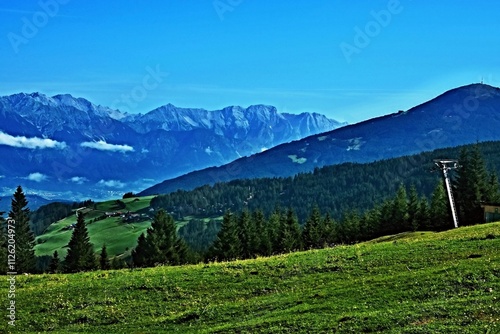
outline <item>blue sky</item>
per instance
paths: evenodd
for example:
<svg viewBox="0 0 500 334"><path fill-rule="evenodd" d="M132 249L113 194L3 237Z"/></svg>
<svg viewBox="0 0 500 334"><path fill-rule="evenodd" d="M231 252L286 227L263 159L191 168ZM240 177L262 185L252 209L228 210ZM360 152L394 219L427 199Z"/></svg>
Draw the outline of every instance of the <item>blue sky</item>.
<svg viewBox="0 0 500 334"><path fill-rule="evenodd" d="M172 103L177 106L216 109L231 105L271 104L284 112L320 112L336 119L352 123L376 116L407 109L455 87L483 80L488 84L500 87L500 24L498 18L500 3L446 0L432 3L407 0L363 1L320 0L314 1L214 0L86 1L64 0L42 0L38 1L0 1L0 95L36 91L50 95L65 93L86 98L97 104L116 107L129 112L146 112L163 104Z"/></svg>

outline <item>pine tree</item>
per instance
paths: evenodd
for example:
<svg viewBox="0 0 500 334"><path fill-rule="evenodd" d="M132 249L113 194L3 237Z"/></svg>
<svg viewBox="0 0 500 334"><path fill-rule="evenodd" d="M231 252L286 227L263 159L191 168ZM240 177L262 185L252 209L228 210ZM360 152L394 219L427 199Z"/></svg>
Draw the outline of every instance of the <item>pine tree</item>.
<svg viewBox="0 0 500 334"><path fill-rule="evenodd" d="M408 208L408 202L406 190L405 185L401 184L394 199L393 204L392 220L393 220L395 228L395 232L397 233L410 230L411 229L408 222L409 221Z"/></svg>
<svg viewBox="0 0 500 334"><path fill-rule="evenodd" d="M176 230L175 223L172 217L166 214L164 210L159 210L156 214L152 222L151 226L147 231L147 236L141 235L138 240L138 244L132 254L134 265L138 267L147 266L154 266L159 264L170 265L177 265L186 262L187 253L184 250L185 244L179 240Z"/></svg>
<svg viewBox="0 0 500 334"><path fill-rule="evenodd" d="M360 229L360 219L359 214L355 211L352 211L345 213L343 218L341 224L339 224L339 228L338 232L342 243L351 243L359 241Z"/></svg>
<svg viewBox="0 0 500 334"><path fill-rule="evenodd" d="M243 210L239 218L238 229L238 236L240 240L241 246L241 257L244 259L253 258L256 254L256 241L257 237L254 224L252 222L250 214L247 210Z"/></svg>
<svg viewBox="0 0 500 334"><path fill-rule="evenodd" d="M419 230L428 230L432 229L431 222L431 214L429 204L427 199L424 195L420 200L419 205L418 218Z"/></svg>
<svg viewBox="0 0 500 334"><path fill-rule="evenodd" d="M209 257L216 260L221 261L228 261L237 259L241 258L242 250L241 244L238 235L238 229L233 215L230 211L226 211L224 215L222 224L220 230L214 243L209 251Z"/></svg>
<svg viewBox="0 0 500 334"><path fill-rule="evenodd" d="M397 230L393 218L393 211L394 203L392 200L386 199L379 207L380 216L379 223L379 228L378 235L388 235L396 233Z"/></svg>
<svg viewBox="0 0 500 334"><path fill-rule="evenodd" d="M177 262L175 263L179 265L186 264L192 262L193 262L194 256L184 239L177 237L177 238L174 245L174 250L176 254Z"/></svg>
<svg viewBox="0 0 500 334"><path fill-rule="evenodd" d="M132 261L135 267L146 267L147 265L147 261L148 245L144 233L141 233L141 234L138 239L137 245L132 252ZM118 269L120 268L116 268L116 262L112 269ZM116 256L113 260L113 261L117 260Z"/></svg>
<svg viewBox="0 0 500 334"><path fill-rule="evenodd" d="M339 242L337 236L337 224L331 217L329 213L327 213L323 219L322 219L320 228L321 234L320 232L321 236L320 243L321 247L327 247L332 246L337 243Z"/></svg>
<svg viewBox="0 0 500 334"><path fill-rule="evenodd" d="M420 200L418 196L417 191L414 185L413 184L410 188L409 194L408 207L408 226L411 230L415 231L418 230L420 222L419 219L420 219L419 215L420 209Z"/></svg>
<svg viewBox="0 0 500 334"><path fill-rule="evenodd" d="M100 262L100 269L103 270L109 270L110 268L110 263L107 252L106 246L104 243L101 249L100 258L99 264Z"/></svg>
<svg viewBox="0 0 500 334"><path fill-rule="evenodd" d="M458 174L455 183L455 197L458 208L459 216L459 223L462 225L469 225L478 223L483 221L483 211L480 205L482 201L486 201L490 191L488 183L488 177L484 161L482 157L478 146L474 145L470 150L462 149L460 153L459 162L461 166L458 170Z"/></svg>
<svg viewBox="0 0 500 334"><path fill-rule="evenodd" d="M280 236L280 228L281 216L282 214L279 208L276 208L273 213L269 217L267 223L267 234L269 238L269 241L271 245L271 254L275 254L280 252L280 244L279 240Z"/></svg>
<svg viewBox="0 0 500 334"><path fill-rule="evenodd" d="M115 270L126 268L127 266L126 262L122 259L121 259L116 256L112 258L111 264L111 268Z"/></svg>
<svg viewBox="0 0 500 334"><path fill-rule="evenodd" d="M453 226L450 207L443 183L441 180L437 185L432 195L431 202L430 212L431 226L432 229L440 231L447 229Z"/></svg>
<svg viewBox="0 0 500 334"><path fill-rule="evenodd" d="M77 223L76 223L70 240L68 246L68 251L65 260L65 272L70 273L74 273L82 271L88 271L96 269L96 260L93 249L93 246L90 240L85 222L83 213L77 213Z"/></svg>
<svg viewBox="0 0 500 334"><path fill-rule="evenodd" d="M494 171L490 173L488 182L487 187L488 187L487 194L486 199L485 197L485 202L492 203L496 203L500 202L500 187L498 177L497 175Z"/></svg>
<svg viewBox="0 0 500 334"><path fill-rule="evenodd" d="M366 240L372 239L379 236L380 222L380 208L377 204L375 207L365 213L363 217L363 222L364 220L363 227L364 231L362 231L363 239Z"/></svg>
<svg viewBox="0 0 500 334"><path fill-rule="evenodd" d="M257 236L257 243L255 248L256 250L256 255L267 256L272 255L272 246L269 235L267 226L264 215L261 210L257 210L252 213L252 219L254 223Z"/></svg>
<svg viewBox="0 0 500 334"><path fill-rule="evenodd" d="M302 232L303 244L304 248L307 249L321 248L323 246L322 241L324 239L323 234L321 230L322 219L320 211L318 207L315 205L312 211L304 226L303 233Z"/></svg>
<svg viewBox="0 0 500 334"><path fill-rule="evenodd" d="M15 229L16 265L16 273L34 273L36 266L36 259L34 250L35 238L33 233L30 228L29 221L30 209L27 207L28 203L21 186L18 186L13 196L11 204L11 211L8 213L10 218L15 221L16 231Z"/></svg>
<svg viewBox="0 0 500 334"><path fill-rule="evenodd" d="M50 273L54 274L58 272L59 272L59 267L60 263L59 256L57 251L54 251L49 267L49 269Z"/></svg>
<svg viewBox="0 0 500 334"><path fill-rule="evenodd" d="M280 251L285 253L295 251L301 250L302 246L302 239L300 226L298 222L297 218L292 208L288 208L286 215L281 215L280 226Z"/></svg>

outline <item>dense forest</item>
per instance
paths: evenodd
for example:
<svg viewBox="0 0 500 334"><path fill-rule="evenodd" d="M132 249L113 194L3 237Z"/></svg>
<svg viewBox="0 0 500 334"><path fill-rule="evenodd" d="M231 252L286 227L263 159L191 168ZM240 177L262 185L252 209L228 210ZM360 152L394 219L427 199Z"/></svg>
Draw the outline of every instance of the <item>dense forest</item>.
<svg viewBox="0 0 500 334"><path fill-rule="evenodd" d="M302 173L292 177L237 180L226 183L218 183L212 186L203 186L191 191L179 191L155 197L151 202L151 206L156 209L163 209L173 215L176 220L188 216L198 216L209 217L222 216L227 209L237 213L245 209L252 211L259 209L269 216L276 207L292 207L300 221L304 221L315 206L335 219L340 219L344 212L355 210L362 211L369 209L394 195L402 183L407 188L414 186L419 194L430 197L438 181L442 176L441 172L434 168L433 159L445 158L458 159L463 148L477 147L486 162L486 167L496 173L500 173L500 142L488 142L475 145L444 149L366 164L347 163L319 168L310 173Z"/></svg>
<svg viewBox="0 0 500 334"><path fill-rule="evenodd" d="M339 244L349 244L408 231L442 231L453 227L450 206L443 181L437 180L430 198L418 193L415 185L408 188L401 183L394 195L368 210L351 210L344 212L340 219L333 219L328 212L324 216L316 205L308 212L308 216L301 226L293 208L275 208L271 214L266 216L259 210L250 211L245 209L238 213L232 213L229 209L225 212L220 229L213 237L214 241L198 258L207 261L221 261L253 258L257 256L266 256L307 249L330 247ZM495 172L487 169L478 146L460 149L460 166L453 184L459 221L461 226L483 223L482 202L500 202L499 182ZM199 222L192 226L188 225L181 229L181 238L176 240L173 231L173 220L170 216L170 232L153 233L154 229L148 230L148 237L143 236L134 252L146 260L149 251L163 247L150 244L144 247L145 242L155 243L159 235L172 235L167 243L174 255L175 245L183 238L193 251L203 246L210 232ZM160 263L179 263L191 261L188 257L181 257L177 254ZM150 266L155 264L133 259L133 265ZM196 241L196 233L204 238ZM184 247L182 254L187 254ZM166 214L161 209L161 215Z"/></svg>

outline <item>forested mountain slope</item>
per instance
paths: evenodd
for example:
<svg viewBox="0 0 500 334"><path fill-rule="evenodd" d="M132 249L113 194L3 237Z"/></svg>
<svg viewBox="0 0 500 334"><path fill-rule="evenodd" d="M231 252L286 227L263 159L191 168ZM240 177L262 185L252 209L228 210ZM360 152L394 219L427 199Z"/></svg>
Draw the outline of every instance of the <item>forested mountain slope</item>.
<svg viewBox="0 0 500 334"><path fill-rule="evenodd" d="M141 195L163 194L181 189L189 190L202 185L238 179L291 176L301 172L308 172L317 167L352 162L369 162L401 156L409 155L440 148L451 147L478 142L500 140L500 89L482 84L473 84L448 91L432 100L410 109L348 126L290 143L280 145L264 152L237 160L229 164L190 173L174 179L168 180L143 191Z"/></svg>
<svg viewBox="0 0 500 334"><path fill-rule="evenodd" d="M362 211L370 208L395 194L400 184L415 186L418 193L429 197L442 175L440 172L434 170L434 159L447 158L458 159L461 146L397 158L389 159L366 164L348 163L318 168L309 173L302 173L292 177L248 179L217 183L212 186L206 185L191 191L179 191L155 197L150 204L155 208L163 208L178 218L189 215L221 215L226 210L239 211L245 208L252 210L261 209L268 215L277 206L293 208L301 220L305 219L314 205L318 205L322 212L328 212L336 219L344 212L352 209ZM488 167L500 174L500 142L487 142L478 144L480 150Z"/></svg>

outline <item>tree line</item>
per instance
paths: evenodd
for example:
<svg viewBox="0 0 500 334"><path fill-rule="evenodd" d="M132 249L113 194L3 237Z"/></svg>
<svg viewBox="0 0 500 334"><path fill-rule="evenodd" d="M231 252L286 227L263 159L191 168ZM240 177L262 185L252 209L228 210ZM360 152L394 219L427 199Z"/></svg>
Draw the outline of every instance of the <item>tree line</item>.
<svg viewBox="0 0 500 334"><path fill-rule="evenodd" d="M40 257L36 257L34 249L35 243L35 236L30 221L31 214L26 197L21 186L18 186L13 196L11 203L11 209L8 214L8 219L3 218L4 212L0 212L0 259L1 257L0 268L0 272L33 273L40 272L45 270L41 264ZM49 273L64 272L68 273L98 269L110 269L111 267L107 254L106 245L102 246L100 257L96 257L93 250L93 246L90 242L83 214L78 214L77 210L77 221L71 238L68 245L68 251L66 256L63 261L60 261L58 252L56 250L50 260L49 269ZM7 266L7 257L9 253L15 257L11 268ZM7 225L8 220L14 222L11 227L8 232ZM9 244L14 245L14 247L8 247ZM13 240L9 243L9 239Z"/></svg>
<svg viewBox="0 0 500 334"><path fill-rule="evenodd" d="M173 215L177 221L189 216L217 217L223 215L226 210L234 212L261 210L268 216L272 213L276 205L283 207L292 207L300 220L304 221L314 206L318 206L322 212L329 212L332 218L340 219L344 213L354 209L362 211L371 209L375 203L380 203L397 192L399 186L402 182L408 189L413 185L419 193L430 198L437 182L441 179L441 174L433 171L433 159L457 157L462 161L461 151L480 150L493 174L500 173L500 142L488 142L462 147L436 150L415 155L379 161L367 164L348 163L318 168L309 173L301 173L292 177L273 178L246 179L203 186L190 191L181 190L155 197L150 204L156 210L163 209Z"/></svg>
<svg viewBox="0 0 500 334"><path fill-rule="evenodd" d="M315 205L308 211L305 219L300 220L294 207L288 206L283 209L279 202L275 202L273 211L267 215L261 207L253 210L246 208L240 211L225 210L219 229L216 223L188 225L187 229L177 233L174 218L162 209L157 211L150 228L139 237L128 264L132 267L149 267L159 265L177 265L203 261L221 261L252 258L301 250L319 248L343 244L350 244L392 234L408 231L430 230L439 231L453 227L449 205L443 182L438 180L430 197L417 191L417 186L400 183L394 194L366 210L352 208L343 212L340 218L333 217L330 212ZM495 171L487 168L479 147L476 145L460 149L459 165L453 184L460 224L467 225L481 223L483 219L481 202L500 202L499 182ZM66 257L61 261L56 251L50 260L49 271L69 273L99 269L119 268L124 265L108 260L106 245L102 246L100 254L95 254L86 226L84 216L77 209L77 221L70 240ZM17 273L36 272L37 259L34 250L35 237L30 227L30 213L23 190L19 185L13 196L8 218L15 220L16 268ZM192 249L189 236L196 235L197 227L204 229L197 235L214 240L203 249ZM6 259L8 252L8 235L5 228L4 218L0 230L1 257ZM5 260L0 263L1 272L7 272Z"/></svg>
<svg viewBox="0 0 500 334"><path fill-rule="evenodd" d="M318 205L313 205L302 225L293 207L281 209L276 204L272 213L266 216L261 209L249 210L245 208L238 214L226 209L219 232L213 236L214 242L201 256L207 261L241 259L284 253L291 251L354 243L388 235L409 231L442 231L453 227L450 207L443 181L440 177L434 184L434 188L429 197L418 192L415 185L407 186L401 182L392 197L383 200L368 210L350 209L345 211L340 218L334 218L328 210L324 215ZM483 222L482 202L500 202L499 182L494 169L489 171L480 151L479 144L461 148L459 161L460 165L453 183L453 190L459 215L460 225L470 225ZM197 227L199 236L209 239L208 229L198 221L193 224L189 224L180 229L180 234L189 236L189 244L196 243Z"/></svg>

